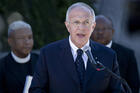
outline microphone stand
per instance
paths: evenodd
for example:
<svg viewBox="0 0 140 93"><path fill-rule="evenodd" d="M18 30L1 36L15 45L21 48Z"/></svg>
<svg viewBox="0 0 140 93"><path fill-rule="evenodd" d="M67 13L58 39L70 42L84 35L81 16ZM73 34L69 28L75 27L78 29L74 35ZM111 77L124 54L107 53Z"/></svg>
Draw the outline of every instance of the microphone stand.
<svg viewBox="0 0 140 93"><path fill-rule="evenodd" d="M110 75L116 79L120 80L123 85L124 85L126 89L125 90L127 89L128 91L125 93L132 93L131 89L127 83L126 80L114 73L109 69L104 66L103 64L98 61L97 60L96 64L93 64L91 60L91 64L92 63L94 68L98 71L104 70L105 71L110 74Z"/></svg>
<svg viewBox="0 0 140 93"><path fill-rule="evenodd" d="M91 51L90 53L91 49L91 48L87 46L87 47L84 48L84 51L87 55L89 59L92 64L93 68L94 68L98 71L102 71L103 70L108 73L113 77L116 79L120 80L120 82L124 85L124 89L127 90L127 93L132 93L131 89L125 80L116 74L111 71L111 70L106 67L101 63L98 61L96 62L92 55Z"/></svg>

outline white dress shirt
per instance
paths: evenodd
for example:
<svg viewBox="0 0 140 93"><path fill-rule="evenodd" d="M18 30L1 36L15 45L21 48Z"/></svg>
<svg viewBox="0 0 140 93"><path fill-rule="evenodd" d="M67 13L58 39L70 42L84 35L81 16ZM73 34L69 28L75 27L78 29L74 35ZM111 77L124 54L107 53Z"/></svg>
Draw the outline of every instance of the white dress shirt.
<svg viewBox="0 0 140 93"><path fill-rule="evenodd" d="M106 47L111 48L112 44L112 39L106 46Z"/></svg>
<svg viewBox="0 0 140 93"><path fill-rule="evenodd" d="M79 49L79 48L75 46L73 42L71 41L71 37L69 35L69 41L71 49L72 54L74 59L74 63L75 62L77 55L77 49ZM82 57L84 61L85 68L86 70L87 65L88 57L84 51ZM80 49L84 50L82 49L86 46L89 46L89 39L88 42Z"/></svg>

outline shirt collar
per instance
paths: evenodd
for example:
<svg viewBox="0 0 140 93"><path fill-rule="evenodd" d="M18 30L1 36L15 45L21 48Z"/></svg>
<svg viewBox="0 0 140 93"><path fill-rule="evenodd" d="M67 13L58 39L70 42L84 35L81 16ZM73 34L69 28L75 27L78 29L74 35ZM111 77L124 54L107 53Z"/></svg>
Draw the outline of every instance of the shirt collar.
<svg viewBox="0 0 140 93"><path fill-rule="evenodd" d="M106 47L111 48L112 44L112 39L106 46Z"/></svg>
<svg viewBox="0 0 140 93"><path fill-rule="evenodd" d="M29 53L27 57L23 58L20 58L16 56L13 52L12 50L11 53L11 54L14 60L18 63L27 63L30 59L31 54Z"/></svg>
<svg viewBox="0 0 140 93"><path fill-rule="evenodd" d="M75 56L75 53L77 53L77 49L79 49L71 40L71 39L70 35L69 38L70 46ZM81 47L82 51L85 46L89 46L89 39L88 41L82 48Z"/></svg>

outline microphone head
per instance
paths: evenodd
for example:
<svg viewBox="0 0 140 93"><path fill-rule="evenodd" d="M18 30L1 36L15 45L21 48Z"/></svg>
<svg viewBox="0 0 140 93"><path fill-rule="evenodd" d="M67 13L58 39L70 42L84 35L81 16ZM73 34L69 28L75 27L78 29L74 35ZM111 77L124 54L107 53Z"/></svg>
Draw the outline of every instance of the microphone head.
<svg viewBox="0 0 140 93"><path fill-rule="evenodd" d="M84 52L89 51L87 50L91 51L91 50L90 46L85 46L83 49Z"/></svg>

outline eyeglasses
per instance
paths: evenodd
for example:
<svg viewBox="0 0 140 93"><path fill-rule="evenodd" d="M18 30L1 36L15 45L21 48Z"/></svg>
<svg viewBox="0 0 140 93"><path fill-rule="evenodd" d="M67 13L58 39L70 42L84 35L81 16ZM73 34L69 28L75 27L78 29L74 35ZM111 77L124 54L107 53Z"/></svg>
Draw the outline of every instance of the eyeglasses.
<svg viewBox="0 0 140 93"><path fill-rule="evenodd" d="M88 27L94 22L92 21L87 20L83 22L78 21L74 21L70 22L69 23L76 27L79 27L82 23L83 26Z"/></svg>

